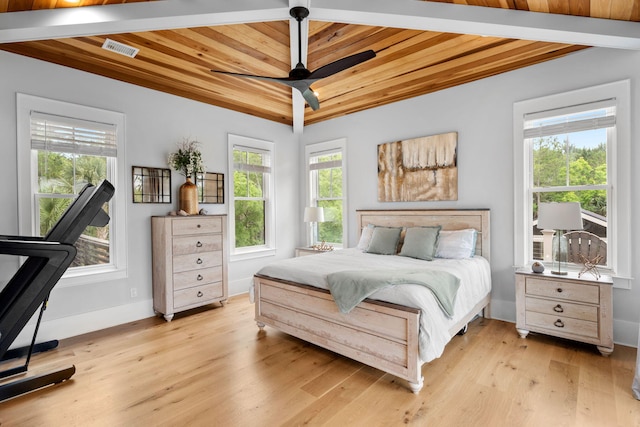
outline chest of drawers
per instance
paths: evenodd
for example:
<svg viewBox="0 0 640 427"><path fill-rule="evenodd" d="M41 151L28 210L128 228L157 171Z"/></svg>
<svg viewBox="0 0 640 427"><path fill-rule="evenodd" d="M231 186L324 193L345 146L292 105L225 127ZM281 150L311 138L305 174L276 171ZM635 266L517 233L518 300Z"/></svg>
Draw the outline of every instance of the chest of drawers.
<svg viewBox="0 0 640 427"><path fill-rule="evenodd" d="M171 321L175 313L215 302L224 303L228 297L226 249L226 215L221 215L180 217L174 216L152 217L153 297L155 311L163 315L167 321Z"/></svg>
<svg viewBox="0 0 640 427"><path fill-rule="evenodd" d="M548 273L541 274L520 270L516 274L516 304L517 316L516 329L523 339L532 331L597 345L599 351L605 356L610 354L613 350L612 293L612 278L602 275L599 280L583 276L579 279L575 273L567 276L558 276Z"/></svg>

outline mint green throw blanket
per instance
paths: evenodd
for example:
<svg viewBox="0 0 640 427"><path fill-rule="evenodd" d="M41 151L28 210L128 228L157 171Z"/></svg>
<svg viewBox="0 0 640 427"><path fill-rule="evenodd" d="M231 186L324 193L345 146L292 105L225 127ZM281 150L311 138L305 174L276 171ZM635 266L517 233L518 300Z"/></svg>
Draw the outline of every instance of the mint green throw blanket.
<svg viewBox="0 0 640 427"><path fill-rule="evenodd" d="M365 271L361 270L345 271L329 274L327 277L329 289L341 312L348 313L359 303L378 290L388 286L400 284L416 284L424 286L432 291L440 307L448 317L452 317L455 300L460 283L460 279L453 274L443 271L419 269L402 269L398 270L375 270Z"/></svg>

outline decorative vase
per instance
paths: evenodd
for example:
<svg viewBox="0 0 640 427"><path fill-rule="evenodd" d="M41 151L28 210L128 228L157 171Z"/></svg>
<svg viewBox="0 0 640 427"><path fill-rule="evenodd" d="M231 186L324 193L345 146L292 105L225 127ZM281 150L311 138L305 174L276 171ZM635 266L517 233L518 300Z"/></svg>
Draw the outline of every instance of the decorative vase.
<svg viewBox="0 0 640 427"><path fill-rule="evenodd" d="M197 188L196 184L192 182L190 177L187 177L185 183L180 186L179 193L179 204L180 210L184 211L190 215L194 215L198 214L198 199Z"/></svg>

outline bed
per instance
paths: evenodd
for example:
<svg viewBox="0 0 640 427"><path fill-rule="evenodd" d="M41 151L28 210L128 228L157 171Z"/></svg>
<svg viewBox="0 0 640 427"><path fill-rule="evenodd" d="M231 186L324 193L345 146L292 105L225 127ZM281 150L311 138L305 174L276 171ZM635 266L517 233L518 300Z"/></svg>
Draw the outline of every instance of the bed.
<svg viewBox="0 0 640 427"><path fill-rule="evenodd" d="M467 323L479 314L489 318L491 281L490 266L490 212L486 209L472 210L360 210L356 212L358 228L361 232L374 227L403 227L403 234L410 228L441 226L441 232L457 230L475 230L475 243L471 257L463 259L436 259L429 261L403 256L370 254L360 248L352 248L275 262L261 269L254 277L255 320L262 330L266 325L406 380L410 389L417 394L425 383L420 369L423 364L440 356L446 343L461 330L465 330ZM417 267L446 271L458 277L460 285L451 317L441 310L441 305L429 290L414 284L401 284L382 288L374 292L347 313L340 310L328 288L327 279L329 274L345 270L413 268Z"/></svg>

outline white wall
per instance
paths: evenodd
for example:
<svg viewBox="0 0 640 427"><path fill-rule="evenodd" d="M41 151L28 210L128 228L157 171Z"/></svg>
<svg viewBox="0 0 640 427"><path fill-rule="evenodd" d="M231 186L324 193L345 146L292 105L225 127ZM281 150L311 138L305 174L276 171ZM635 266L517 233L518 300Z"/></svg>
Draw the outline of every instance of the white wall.
<svg viewBox="0 0 640 427"><path fill-rule="evenodd" d="M126 166L129 171L132 165L164 167L167 155L181 138L189 136L203 141L203 154L209 170L227 173L227 132L275 141L276 149L277 256L233 263L229 267L230 290L232 294L248 290L252 273L274 259L292 256L294 247L303 241L300 224L300 213L304 205L303 190L298 183L304 182L303 153L297 139L306 144L347 137L349 214L349 243L353 246L357 242L354 210L370 208L490 208L492 217L493 316L515 322L515 299L513 269L513 174L512 105L517 101L629 78L632 82L632 117L639 99L638 76L640 53L592 48L567 57L447 90L309 126L301 138L294 136L289 127L89 74L0 51L0 127L3 131L3 155L0 161L0 199L5 207L0 218L0 234L17 234L15 93L20 92L119 111L127 115L127 145ZM152 315L151 308L151 265L149 216L166 214L170 206L129 203L127 207L128 224L129 278L121 281L54 290L41 335L45 338L60 338ZM449 131L458 131L459 200L455 202L377 203L377 144ZM637 345L640 305L640 287L634 284L632 290L614 290L614 336L617 343ZM8 279L17 266L14 259L0 256L0 281ZM632 164L640 164L640 153L636 146L638 127L632 122ZM640 228L633 224L633 254L637 256ZM632 168L632 195L638 194L638 173ZM632 200L632 217L637 217L640 210L640 199ZM210 213L226 213L226 206L208 205ZM181 176L174 174L174 198ZM132 286L138 289L138 298L129 297ZM640 266L635 265L633 277L640 275ZM130 201L130 180L126 189Z"/></svg>
<svg viewBox="0 0 640 427"><path fill-rule="evenodd" d="M292 256L298 232L290 225L299 221L299 212L289 207L296 206L299 191L297 159L299 144L290 127L212 106L63 67L0 51L0 128L2 132L2 156L0 160L0 198L3 208L0 218L0 234L18 234L16 164L16 92L23 93L122 112L126 115L126 148L125 163L127 182L115 191L126 191L127 208L128 279L113 282L54 288L39 337L44 338L62 338L153 315L152 307L150 215L163 215L177 208L177 189L185 178L174 172L172 178L173 204L133 204L131 194L131 166L167 167L167 156L185 136L200 140L206 168L214 172L223 172L228 184L227 133L275 141L277 233L279 248L277 256L229 264L230 294L247 292L253 274L264 264L274 259ZM0 287L12 276L18 266L15 257L0 257ZM202 205L211 214L227 212L226 205ZM136 288L137 298L131 298L131 288ZM230 196L227 188L225 195L227 202Z"/></svg>
<svg viewBox="0 0 640 427"><path fill-rule="evenodd" d="M431 94L313 125L305 129L302 143L306 144L347 137L349 216L349 244L354 247L358 237L353 212L357 209L435 208L487 208L491 209L492 243L491 263L493 273L492 316L515 322L515 296L513 266L513 219L514 187L512 120L513 102L629 78L632 83L632 117L636 117L639 98L640 52L599 49L590 49L556 60ZM403 139L449 132L458 131L459 196L456 202L377 203L377 144ZM634 284L631 290L614 289L614 335L616 342L636 345L640 307L640 287ZM640 151L637 147L638 127L632 122L632 164L640 164ZM640 246L640 228L633 224L633 249L635 257ZM637 169L632 168L632 195L637 195L639 190ZM635 196L632 205L632 218L637 218L640 211L640 201ZM640 277L640 266L636 264L632 276Z"/></svg>

